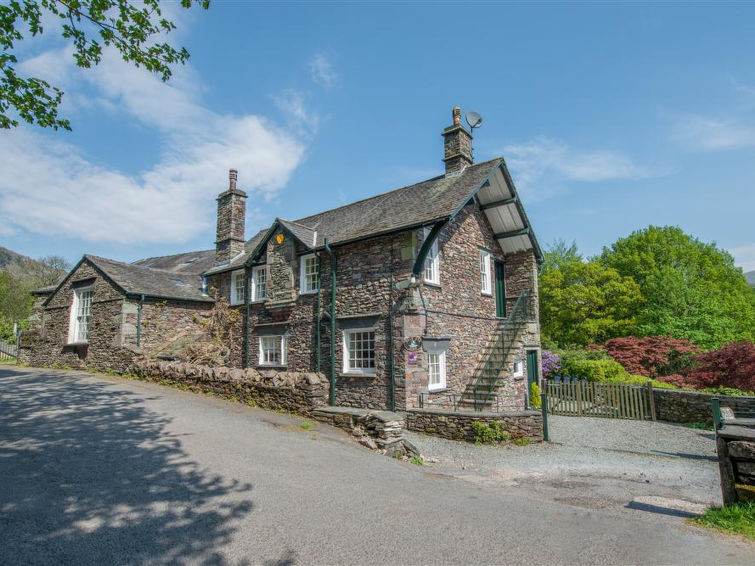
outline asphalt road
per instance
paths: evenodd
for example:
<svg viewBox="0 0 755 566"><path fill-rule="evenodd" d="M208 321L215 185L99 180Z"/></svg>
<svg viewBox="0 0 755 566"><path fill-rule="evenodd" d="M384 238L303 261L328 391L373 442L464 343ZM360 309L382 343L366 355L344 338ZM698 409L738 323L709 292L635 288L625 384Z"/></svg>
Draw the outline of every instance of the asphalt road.
<svg viewBox="0 0 755 566"><path fill-rule="evenodd" d="M503 564L616 563L753 564L755 546L694 528L677 518L651 514L632 518L611 509L588 509L533 499L525 495L477 485L368 452L339 431L316 423L310 431L301 427L302 419L144 383L71 372L5 369L0 366L0 564L357 564Z"/></svg>

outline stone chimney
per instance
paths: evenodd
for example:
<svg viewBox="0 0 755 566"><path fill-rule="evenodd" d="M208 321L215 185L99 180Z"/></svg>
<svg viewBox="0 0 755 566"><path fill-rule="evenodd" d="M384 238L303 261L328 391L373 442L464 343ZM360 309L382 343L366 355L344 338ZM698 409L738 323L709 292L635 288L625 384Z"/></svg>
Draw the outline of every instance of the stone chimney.
<svg viewBox="0 0 755 566"><path fill-rule="evenodd" d="M234 168L229 173L229 188L218 196L216 243L216 252L215 256L216 264L226 263L236 256L244 251L245 237L245 203L247 196L244 191L237 189L237 172Z"/></svg>
<svg viewBox="0 0 755 566"><path fill-rule="evenodd" d="M472 136L461 123L461 107L455 106L452 112L453 121L452 125L445 128L442 133L444 140L444 158L446 175L448 175L461 172L464 168L473 163L472 154Z"/></svg>

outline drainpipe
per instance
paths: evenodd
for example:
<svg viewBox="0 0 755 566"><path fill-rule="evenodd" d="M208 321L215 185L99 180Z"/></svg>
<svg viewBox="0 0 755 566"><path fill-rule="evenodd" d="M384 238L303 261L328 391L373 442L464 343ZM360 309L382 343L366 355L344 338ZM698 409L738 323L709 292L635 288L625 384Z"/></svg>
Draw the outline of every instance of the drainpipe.
<svg viewBox="0 0 755 566"><path fill-rule="evenodd" d="M316 327L316 372L320 374L321 368L321 297L322 289L320 284L318 284L317 300L316 315L315 319ZM322 281L322 274L320 258L320 254L318 254L318 259L319 281Z"/></svg>
<svg viewBox="0 0 755 566"><path fill-rule="evenodd" d="M388 338L389 344L389 360L390 382L390 410L395 412L395 379L394 356L393 319L393 287L394 283L393 278L393 273L390 274L390 280L388 322L389 332Z"/></svg>
<svg viewBox="0 0 755 566"><path fill-rule="evenodd" d="M336 346L336 286L337 282L336 278L337 262L336 257L330 246L327 237L324 242L325 249L330 256L331 272L331 298L330 321L330 332L331 336L330 355L330 379L329 402L329 406L335 406L336 380L335 374L336 368L335 364Z"/></svg>
<svg viewBox="0 0 755 566"><path fill-rule="evenodd" d="M145 295L142 294L139 302L137 308L137 319L136 340L136 344L139 348L141 344L141 335L142 317L142 313L143 303L145 299Z"/></svg>
<svg viewBox="0 0 755 566"><path fill-rule="evenodd" d="M251 298L250 279L251 269L248 265L244 270L245 279L245 299L244 332L244 369L248 368L250 363L250 306Z"/></svg>

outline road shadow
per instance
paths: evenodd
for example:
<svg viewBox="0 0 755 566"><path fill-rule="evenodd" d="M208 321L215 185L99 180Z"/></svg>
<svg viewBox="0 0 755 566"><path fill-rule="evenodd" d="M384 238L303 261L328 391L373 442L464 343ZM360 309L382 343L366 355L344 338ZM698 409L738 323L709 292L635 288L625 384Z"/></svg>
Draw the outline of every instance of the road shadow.
<svg viewBox="0 0 755 566"><path fill-rule="evenodd" d="M182 449L178 437L165 430L170 420L146 408L140 395L86 379L42 372L18 372L0 369L0 564L113 564L178 563L225 564L224 558L217 550L229 541L239 520L254 510L248 495L253 485L223 478L199 467Z"/></svg>

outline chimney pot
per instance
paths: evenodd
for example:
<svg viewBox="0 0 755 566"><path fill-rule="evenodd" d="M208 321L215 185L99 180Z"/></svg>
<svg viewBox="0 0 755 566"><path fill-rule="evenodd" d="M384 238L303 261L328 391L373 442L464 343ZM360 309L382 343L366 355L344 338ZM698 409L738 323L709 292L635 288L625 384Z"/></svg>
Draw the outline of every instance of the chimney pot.
<svg viewBox="0 0 755 566"><path fill-rule="evenodd" d="M445 128L442 133L444 140L444 159L446 175L458 174L473 163L472 152L472 137L465 127L461 125L461 108L455 105L452 112L453 124Z"/></svg>
<svg viewBox="0 0 755 566"><path fill-rule="evenodd" d="M230 169L229 172L229 188L233 190L234 189L236 189L238 173L236 169Z"/></svg>

